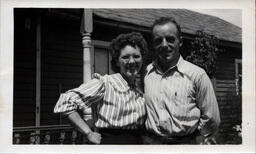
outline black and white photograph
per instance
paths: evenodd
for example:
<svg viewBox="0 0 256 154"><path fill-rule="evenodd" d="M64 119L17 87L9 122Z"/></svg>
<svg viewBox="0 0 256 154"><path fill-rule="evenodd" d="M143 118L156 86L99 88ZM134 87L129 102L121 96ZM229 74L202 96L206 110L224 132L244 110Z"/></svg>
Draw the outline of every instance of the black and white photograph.
<svg viewBox="0 0 256 154"><path fill-rule="evenodd" d="M8 140L9 148L23 146L20 152L27 148L40 146L42 153L45 146L52 152L59 152L60 147L62 152L82 152L77 150L82 148L84 153L97 153L102 152L102 146L109 152L114 152L111 146L116 146L121 153L123 147L135 147L134 153L149 152L148 148L165 146L159 151L154 148L154 153L163 153L173 149L177 146L180 150L175 152L191 152L192 147L196 147L194 152L199 152L202 146L202 152L206 149L210 152L233 151L232 147L237 147L239 152L252 152L252 145L255 141L255 112L255 95L255 83L255 79L247 76L255 75L254 49L249 48L248 42L244 42L244 34L255 39L255 32L252 37L247 31L252 29L245 26L244 7L224 8L196 8L182 7L170 8L148 7L144 8L134 7L88 7L78 6L76 2L72 8L67 5L60 7L56 6L30 7L11 6L12 16L11 33L11 51L5 51L9 48L3 45L3 38L1 34L1 56L10 54L12 64L11 85L6 85L8 67L1 67L1 98L4 102L2 116L8 110L10 117L1 116L1 121L5 118L9 123L4 131L9 133ZM223 151L208 149L222 145ZM240 150L245 146L251 147L246 151ZM0 1L7 6L8 2ZM10 89L11 95L5 88ZM6 26L1 27L2 32ZM5 18L3 13L0 18Z"/></svg>

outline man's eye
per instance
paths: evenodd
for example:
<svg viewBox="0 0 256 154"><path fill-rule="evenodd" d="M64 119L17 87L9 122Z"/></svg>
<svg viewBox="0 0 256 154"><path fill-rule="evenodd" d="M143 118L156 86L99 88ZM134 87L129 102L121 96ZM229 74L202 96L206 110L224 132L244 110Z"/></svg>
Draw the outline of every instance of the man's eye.
<svg viewBox="0 0 256 154"><path fill-rule="evenodd" d="M166 37L166 40L171 43L175 42L175 37Z"/></svg>
<svg viewBox="0 0 256 154"><path fill-rule="evenodd" d="M156 45L161 44L162 40L161 38L157 38L153 40L154 44Z"/></svg>

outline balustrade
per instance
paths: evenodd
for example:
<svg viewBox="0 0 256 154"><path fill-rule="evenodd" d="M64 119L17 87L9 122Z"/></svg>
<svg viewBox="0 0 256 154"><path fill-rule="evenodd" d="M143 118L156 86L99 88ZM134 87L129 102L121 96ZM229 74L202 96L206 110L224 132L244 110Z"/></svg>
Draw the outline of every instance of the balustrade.
<svg viewBox="0 0 256 154"><path fill-rule="evenodd" d="M31 127L22 127L14 128L13 131L13 144L88 144L88 142L81 133L69 125L63 125L57 126L53 125L55 126L51 126Z"/></svg>

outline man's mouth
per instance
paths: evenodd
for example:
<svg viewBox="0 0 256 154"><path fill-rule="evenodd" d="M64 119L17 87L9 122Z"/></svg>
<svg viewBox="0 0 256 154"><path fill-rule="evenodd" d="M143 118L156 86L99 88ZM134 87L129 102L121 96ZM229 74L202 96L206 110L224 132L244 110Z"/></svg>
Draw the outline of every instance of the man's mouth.
<svg viewBox="0 0 256 154"><path fill-rule="evenodd" d="M173 50L169 48L169 49L166 48L159 51L161 52L159 53L164 54L168 54L173 52L175 50Z"/></svg>
<svg viewBox="0 0 256 154"><path fill-rule="evenodd" d="M161 58L168 59L171 55L173 51L168 51L170 52L161 53L160 56Z"/></svg>

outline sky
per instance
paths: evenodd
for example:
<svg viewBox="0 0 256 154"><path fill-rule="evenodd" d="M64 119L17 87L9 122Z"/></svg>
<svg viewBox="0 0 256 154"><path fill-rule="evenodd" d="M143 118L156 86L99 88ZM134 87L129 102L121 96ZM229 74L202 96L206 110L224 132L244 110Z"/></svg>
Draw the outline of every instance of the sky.
<svg viewBox="0 0 256 154"><path fill-rule="evenodd" d="M205 14L216 16L229 22L240 27L242 27L242 10L236 9L192 9L190 10Z"/></svg>

